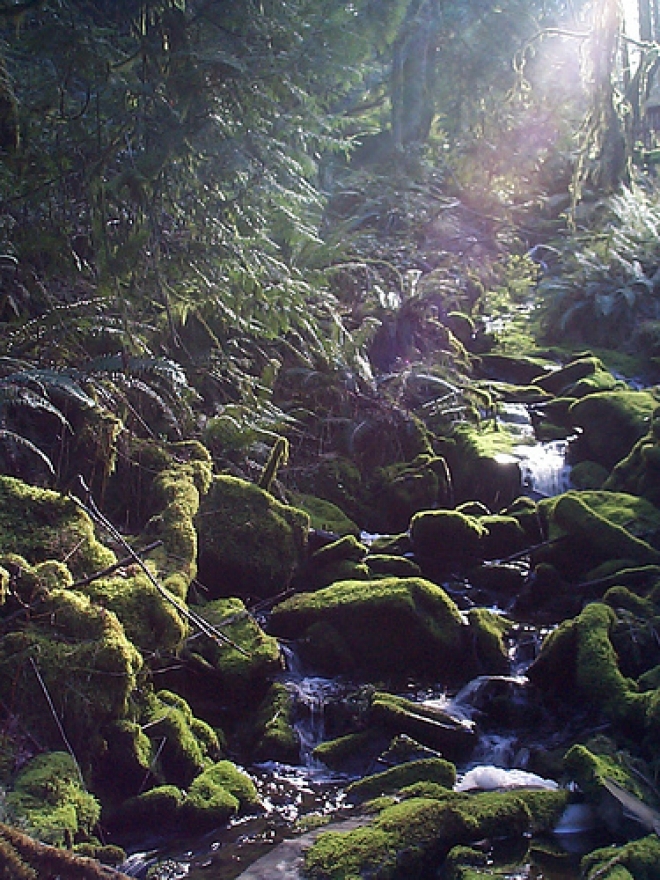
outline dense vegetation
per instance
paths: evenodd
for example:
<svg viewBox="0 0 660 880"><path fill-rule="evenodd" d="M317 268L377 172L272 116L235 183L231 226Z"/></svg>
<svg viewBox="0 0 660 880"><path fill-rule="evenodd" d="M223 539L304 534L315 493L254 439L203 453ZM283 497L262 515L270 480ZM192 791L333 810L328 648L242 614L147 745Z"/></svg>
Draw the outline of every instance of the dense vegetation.
<svg viewBox="0 0 660 880"><path fill-rule="evenodd" d="M520 361L535 383L515 377L533 404L558 397L544 430L578 426L589 440L589 413L577 401L583 392L614 391L631 443L609 462L609 448L583 488L631 492L644 498L632 516L652 518L656 487L645 485L657 401L650 391L630 402L613 371L657 382L660 353L660 193L656 182L660 16L656 2L638 0L636 25L616 0L353 0L140 0L0 0L0 480L0 527L0 662L12 673L12 687L0 690L4 758L0 774L21 810L49 784L47 761L17 782L25 753L40 752L28 733L37 701L50 704L44 750L54 750L68 729L64 801L75 801L75 834L41 817L29 820L59 847L90 837L101 807L81 783L91 786L119 825L164 813L205 828L255 804L257 794L225 757L223 738L179 693L156 689L149 678L175 657L199 671L222 666L221 688L233 706L280 669L277 643L246 615L242 600L270 603L301 568L319 592L274 612L284 630L319 612L349 607L348 630L364 577L383 576L371 598L415 615L418 602L428 606L419 641L451 656L463 639L459 612L405 560L367 563L353 533L316 572L304 568L308 526L337 525L338 511L363 527L392 534L430 530L456 528L460 544L489 559L488 535L508 528L513 555L539 537L483 511L425 520L423 511L469 500L468 463L483 457L481 426L494 423L507 389L483 381L487 354ZM638 565L657 565L656 551L640 539L637 545L597 493L588 504L569 499L543 509L553 528L599 529L598 550L616 538ZM615 668L611 673L630 722L654 732L655 710ZM539 364L568 363L590 387L564 396L538 377ZM497 667L502 634L494 622L475 612L469 630ZM36 857L19 856L27 843L0 828L0 854L30 876ZM251 579L230 593L212 580L218 570L238 585L241 557L260 555ZM282 692L273 687L259 710L272 726L287 715ZM113 761L154 788L107 785ZM371 657L361 628L352 653L384 664L377 633ZM516 828L530 817L526 806L496 801ZM593 624L609 662L608 611ZM249 741L255 756L273 747L273 730ZM648 429L647 451L617 467ZM230 545L242 515L257 535L242 531L239 550ZM72 681L59 704L62 673L73 656ZM486 438L491 456L507 448L495 430ZM101 703L90 667L110 680ZM191 631L211 639L204 649L184 644ZM153 566L133 549L153 539ZM222 633L226 621L241 622L235 642ZM500 489L480 500L496 510ZM257 666L243 670L244 645ZM443 644L451 623L457 644ZM419 813L445 813L434 802ZM219 643L235 652L217 659Z"/></svg>

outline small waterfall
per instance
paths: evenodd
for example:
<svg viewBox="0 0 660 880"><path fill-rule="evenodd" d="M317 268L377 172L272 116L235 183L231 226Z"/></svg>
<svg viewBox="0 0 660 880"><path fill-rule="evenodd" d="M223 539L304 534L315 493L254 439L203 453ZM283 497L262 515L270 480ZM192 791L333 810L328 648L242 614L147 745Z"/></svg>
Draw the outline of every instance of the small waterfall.
<svg viewBox="0 0 660 880"><path fill-rule="evenodd" d="M532 445L522 445L514 447L513 454L518 458L521 471L521 480L524 490L534 497L551 497L562 493L571 488L570 475L571 468L566 462L567 441L562 440Z"/></svg>
<svg viewBox="0 0 660 880"><path fill-rule="evenodd" d="M345 686L336 680L319 676L306 674L297 655L290 647L282 645L281 649L285 658L286 672L284 683L292 698L294 705L294 726L300 741L300 763L310 769L321 769L322 765L313 758L313 749L325 739L326 727L326 707L330 701L339 699L345 690Z"/></svg>

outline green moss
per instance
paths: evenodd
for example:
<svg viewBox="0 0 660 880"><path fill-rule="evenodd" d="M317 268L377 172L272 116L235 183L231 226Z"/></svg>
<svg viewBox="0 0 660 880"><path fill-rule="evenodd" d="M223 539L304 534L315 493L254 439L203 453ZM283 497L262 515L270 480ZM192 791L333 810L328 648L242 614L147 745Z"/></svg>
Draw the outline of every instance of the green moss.
<svg viewBox="0 0 660 880"><path fill-rule="evenodd" d="M98 801L86 791L80 776L80 770L68 753L52 752L39 755L31 761L16 778L13 789L7 796L6 803L12 822L28 829L30 833L42 841L59 846L71 846L76 837L88 835L99 819L100 809Z"/></svg>
<svg viewBox="0 0 660 880"><path fill-rule="evenodd" d="M404 734L416 741L454 760L464 759L470 754L475 744L475 733L473 725L456 720L440 708L419 703L382 691L376 691L372 698L370 710L370 721L393 734Z"/></svg>
<svg viewBox="0 0 660 880"><path fill-rule="evenodd" d="M119 720L108 725L104 731L105 748L102 757L97 763L95 777L100 787L122 797L136 795L152 777L151 768L155 753L152 743L140 725L130 720Z"/></svg>
<svg viewBox="0 0 660 880"><path fill-rule="evenodd" d="M429 758L408 762L388 769L382 772L365 777L349 784L346 789L346 794L351 800L360 802L398 791L417 782L433 782L451 790L456 781L456 768L452 763L440 758Z"/></svg>
<svg viewBox="0 0 660 880"><path fill-rule="evenodd" d="M502 514L498 515L492 514L479 517L478 522L485 531L479 541L479 554L481 558L490 560L499 559L505 559L522 550L527 544L527 536L517 517Z"/></svg>
<svg viewBox="0 0 660 880"><path fill-rule="evenodd" d="M224 760L214 764L196 777L190 786L183 807L183 820L197 828L211 827L225 823L231 816L239 812L251 812L257 810L260 806L257 790L249 776L229 761Z"/></svg>
<svg viewBox="0 0 660 880"><path fill-rule="evenodd" d="M0 678L0 699L22 718L22 722L40 741L59 749L61 745L61 735L45 696L45 689L79 759L83 761L98 744L99 731L108 723L123 716L127 708L129 696L136 687L138 673L142 666L142 657L126 637L115 615L91 604L88 598L66 590L55 590L42 601L41 612L23 631L11 632L0 639L0 661L4 674ZM35 666L43 683L39 681Z"/></svg>
<svg viewBox="0 0 660 880"><path fill-rule="evenodd" d="M339 634L359 667L382 670L401 670L403 657L407 672L437 669L443 664L450 665L460 662L464 649L464 625L457 607L441 588L421 578L385 578L371 581L342 581L313 593L299 594L274 607L270 624L271 631L277 636L297 639L306 638L310 627L321 622L332 626Z"/></svg>
<svg viewBox="0 0 660 880"><path fill-rule="evenodd" d="M581 863L582 874L585 880L655 880L658 875L658 866L660 862L660 840L655 834L620 846L595 850L584 857Z"/></svg>
<svg viewBox="0 0 660 880"><path fill-rule="evenodd" d="M616 622L614 610L601 603L595 602L586 606L577 618L564 622L545 641L540 655L529 671L530 678L536 683L565 695L570 694L573 699L604 713L612 721L633 730L643 730L650 705L648 694L640 694L636 683L622 674L617 654L611 640L611 634Z"/></svg>
<svg viewBox="0 0 660 880"><path fill-rule="evenodd" d="M410 532L415 554L422 558L448 562L453 561L467 561L479 557L482 537L486 534L486 529L476 517L450 510L436 510L417 513L412 519Z"/></svg>
<svg viewBox="0 0 660 880"><path fill-rule="evenodd" d="M320 835L305 855L305 872L313 880L358 880L374 872L383 880L398 880L419 875L439 863L453 846L473 842L491 836L519 838L528 832L531 822L530 810L519 797L497 793L466 797L457 796L444 802L427 798L412 798L387 807L368 825L346 832L328 831Z"/></svg>
<svg viewBox="0 0 660 880"><path fill-rule="evenodd" d="M173 785L160 785L127 800L122 803L120 811L115 821L115 825L121 829L143 829L153 831L153 829L169 829L181 824L181 809L185 799L184 791Z"/></svg>
<svg viewBox="0 0 660 880"><path fill-rule="evenodd" d="M246 608L242 600L235 598L214 600L196 608L197 613L225 636L228 641L218 641L200 634L186 649L187 656L202 659L213 668L215 681L229 694L236 694L262 684L267 679L282 670L282 660L279 645L275 638L266 634Z"/></svg>
<svg viewBox="0 0 660 880"><path fill-rule="evenodd" d="M199 727L187 702L181 697L169 691L163 690L152 696L149 702L145 720L145 729L149 737L158 749L158 764L156 769L163 777L166 782L185 787L218 756L220 748L219 740L210 727L205 725L202 737L198 734Z"/></svg>
<svg viewBox="0 0 660 880"><path fill-rule="evenodd" d="M291 500L293 506L306 512L310 518L310 528L343 536L348 535L359 537L360 529L337 505L329 501L310 494L298 493L292 493Z"/></svg>
<svg viewBox="0 0 660 880"><path fill-rule="evenodd" d="M213 596L230 595L269 597L278 593L288 586L296 570L303 561L310 521L306 513L281 503L255 485L231 476L220 476L215 478L209 492L204 498L197 521L200 542L199 563L199 577Z"/></svg>
<svg viewBox="0 0 660 880"><path fill-rule="evenodd" d="M397 463L375 471L370 481L370 490L378 500L377 505L373 505L370 517L369 526L372 531L391 533L406 529L413 514L421 510L448 506L452 496L451 479L446 461L443 457L426 455L420 455L410 463Z"/></svg>
<svg viewBox="0 0 660 880"><path fill-rule="evenodd" d="M609 470L602 465L592 461L583 461L577 463L571 468L570 477L571 485L578 490L597 490L603 487L609 475Z"/></svg>
<svg viewBox="0 0 660 880"><path fill-rule="evenodd" d="M375 734L369 730L345 735L332 740L325 741L316 746L312 755L331 769L339 770L356 759L362 759L374 749ZM376 742L376 749L375 758L380 744Z"/></svg>
<svg viewBox="0 0 660 880"><path fill-rule="evenodd" d="M0 554L19 553L32 565L55 559L66 559L68 568L76 579L103 569L115 562L115 554L96 539L92 521L72 500L54 491L33 487L11 477L0 476Z"/></svg>
<svg viewBox="0 0 660 880"><path fill-rule="evenodd" d="M188 625L172 603L166 599L144 572L132 566L127 575L102 578L95 580L79 589L97 605L115 613L122 624L127 636L142 652L149 653L156 651L177 651L188 634Z"/></svg>
<svg viewBox="0 0 660 880"><path fill-rule="evenodd" d="M640 799L644 799L645 793L638 776L631 770L625 754L618 750L614 742L604 737L591 739L587 745L577 744L569 749L564 758L564 770L570 780L578 784L591 803L599 803L606 790L605 785L606 781L611 780L627 790Z"/></svg>
<svg viewBox="0 0 660 880"><path fill-rule="evenodd" d="M371 577L377 576L392 577L417 577L421 576L421 569L413 560L400 556L381 554L369 554L366 560L366 563Z"/></svg>
<svg viewBox="0 0 660 880"><path fill-rule="evenodd" d="M576 402L570 407L568 416L572 424L582 430L581 442L586 449L585 457L597 462L609 469L629 454L636 442L646 434L650 427L652 415L659 404L652 393L647 391L618 390L591 394Z"/></svg>
<svg viewBox="0 0 660 880"><path fill-rule="evenodd" d="M509 669L510 664L505 637L511 630L512 622L506 618L487 609L474 607L468 611L468 619L473 636L475 652L481 668L489 674L506 673Z"/></svg>
<svg viewBox="0 0 660 880"><path fill-rule="evenodd" d="M326 545L315 552L311 558L311 563L316 566L320 567L343 561L359 562L363 561L368 552L368 548L353 535L347 535Z"/></svg>
<svg viewBox="0 0 660 880"><path fill-rule="evenodd" d="M572 360L561 368L547 372L543 375L534 379L533 384L546 391L557 396L571 393L571 388L578 382L597 373L606 372L601 360L590 355Z"/></svg>
<svg viewBox="0 0 660 880"><path fill-rule="evenodd" d="M294 764L298 762L300 757L300 742L293 726L293 716L291 696L285 685L275 681L271 686L268 693L260 705L249 738L252 742L252 753L255 760L274 760Z"/></svg>

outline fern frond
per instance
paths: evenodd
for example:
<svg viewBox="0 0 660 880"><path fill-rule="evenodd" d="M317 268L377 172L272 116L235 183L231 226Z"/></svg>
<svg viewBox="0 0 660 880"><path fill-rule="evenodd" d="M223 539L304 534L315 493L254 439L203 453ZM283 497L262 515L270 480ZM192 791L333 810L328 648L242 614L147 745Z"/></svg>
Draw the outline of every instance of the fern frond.
<svg viewBox="0 0 660 880"><path fill-rule="evenodd" d="M38 457L46 466L51 474L55 475L55 470L52 463L47 455L28 439L21 435L6 429L0 429L0 441L10 444L13 444L30 452Z"/></svg>

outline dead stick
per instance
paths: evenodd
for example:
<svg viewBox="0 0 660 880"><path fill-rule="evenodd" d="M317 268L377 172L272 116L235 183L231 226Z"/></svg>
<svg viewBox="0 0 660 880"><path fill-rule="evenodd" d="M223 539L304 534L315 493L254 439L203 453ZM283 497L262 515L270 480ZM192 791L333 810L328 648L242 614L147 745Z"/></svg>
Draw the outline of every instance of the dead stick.
<svg viewBox="0 0 660 880"><path fill-rule="evenodd" d="M102 570L80 580L72 584L70 588L76 588L85 586L97 579L104 577L133 562L135 558L131 555L123 558ZM162 540L156 540L140 550L134 550L135 553L142 556L162 545Z"/></svg>

